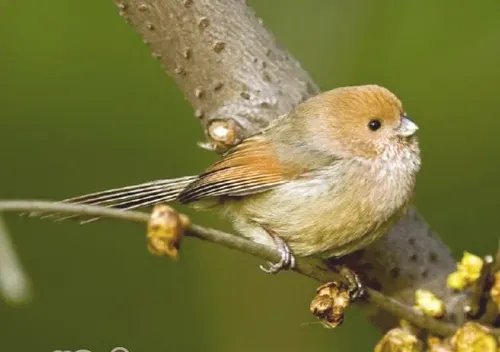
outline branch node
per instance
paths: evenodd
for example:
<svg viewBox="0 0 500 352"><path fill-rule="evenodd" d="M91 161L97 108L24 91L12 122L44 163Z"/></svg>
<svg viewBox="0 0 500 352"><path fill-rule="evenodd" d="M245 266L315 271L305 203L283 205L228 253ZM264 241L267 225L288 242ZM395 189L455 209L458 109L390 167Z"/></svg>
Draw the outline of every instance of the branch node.
<svg viewBox="0 0 500 352"><path fill-rule="evenodd" d="M148 5L144 3L140 3L142 4L139 4L138 9L141 12L145 12L149 10L150 9Z"/></svg>
<svg viewBox="0 0 500 352"><path fill-rule="evenodd" d="M227 43L218 41L219 42L215 42L213 46L213 50L217 53L221 53L224 49L226 46L226 44Z"/></svg>
<svg viewBox="0 0 500 352"><path fill-rule="evenodd" d="M198 27L202 30L203 30L209 26L210 22L207 17L201 17L198 22Z"/></svg>
<svg viewBox="0 0 500 352"><path fill-rule="evenodd" d="M214 120L209 123L208 130L209 137L213 140L217 148L226 149L239 143L241 141L238 137L240 129L235 121L231 119L225 120Z"/></svg>

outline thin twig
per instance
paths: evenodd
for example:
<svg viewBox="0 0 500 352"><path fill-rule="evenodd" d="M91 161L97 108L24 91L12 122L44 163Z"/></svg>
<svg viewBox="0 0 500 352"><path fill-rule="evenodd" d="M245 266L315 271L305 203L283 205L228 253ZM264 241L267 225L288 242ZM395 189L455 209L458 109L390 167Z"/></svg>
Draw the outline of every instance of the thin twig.
<svg viewBox="0 0 500 352"><path fill-rule="evenodd" d="M9 200L11 201L0 201L0 213L5 212L59 212L89 216L97 216L144 223L148 222L150 217L146 212L128 211L97 206L39 201ZM436 335L447 336L453 334L457 326L434 319L419 312L410 307L405 305L370 288L366 288L366 295L362 298L365 302L385 310L392 314ZM213 229L207 228L197 225L192 225L188 231L187 235L218 244L250 254L265 260L274 262L279 260L280 255L276 250L253 242L237 236ZM294 271L323 283L331 281L339 280L338 274L331 272L319 261L301 258L297 262Z"/></svg>

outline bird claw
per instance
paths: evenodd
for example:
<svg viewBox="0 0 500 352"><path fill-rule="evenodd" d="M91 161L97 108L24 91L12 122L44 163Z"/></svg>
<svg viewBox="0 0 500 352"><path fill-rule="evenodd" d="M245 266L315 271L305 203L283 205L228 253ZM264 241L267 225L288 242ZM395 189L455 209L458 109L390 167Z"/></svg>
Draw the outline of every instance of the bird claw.
<svg viewBox="0 0 500 352"><path fill-rule="evenodd" d="M287 270L295 268L295 258L286 244L281 238L277 236L273 236L277 249L280 254L280 260L276 263L268 262L268 267L261 265L260 268L263 271L269 274L275 274L282 270Z"/></svg>
<svg viewBox="0 0 500 352"><path fill-rule="evenodd" d="M347 287L349 294L351 302L353 302L357 299L362 297L365 295L366 291L357 273L345 266L341 265L336 265L335 270L346 279L347 283Z"/></svg>

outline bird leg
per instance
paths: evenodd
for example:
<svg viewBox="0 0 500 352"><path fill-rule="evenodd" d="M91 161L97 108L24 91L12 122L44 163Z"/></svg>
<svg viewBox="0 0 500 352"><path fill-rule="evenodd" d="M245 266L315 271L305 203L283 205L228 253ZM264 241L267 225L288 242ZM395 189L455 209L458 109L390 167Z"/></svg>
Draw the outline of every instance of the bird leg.
<svg viewBox="0 0 500 352"><path fill-rule="evenodd" d="M260 269L269 274L275 274L282 270L286 270L293 269L295 265L295 258L292 253L287 244L277 235L273 233L269 233L275 244L277 249L281 256L279 261L277 263L273 263L269 262L269 266L267 268L261 265Z"/></svg>
<svg viewBox="0 0 500 352"><path fill-rule="evenodd" d="M332 269L336 271L340 275L346 279L347 287L351 301L352 302L361 297L365 294L365 289L357 273L352 270L344 265L337 264L332 266Z"/></svg>

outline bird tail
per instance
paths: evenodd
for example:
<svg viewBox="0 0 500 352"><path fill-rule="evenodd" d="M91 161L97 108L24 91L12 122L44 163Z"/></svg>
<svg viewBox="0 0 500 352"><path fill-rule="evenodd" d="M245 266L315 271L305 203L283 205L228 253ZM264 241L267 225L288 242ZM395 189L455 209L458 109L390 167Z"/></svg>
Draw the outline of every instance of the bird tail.
<svg viewBox="0 0 500 352"><path fill-rule="evenodd" d="M169 202L175 200L178 194L188 186L192 182L198 178L198 176L189 176L179 178L153 181L136 185L102 191L63 200L60 203L67 203L91 205L96 205L119 209L127 210L150 206L165 202ZM49 214L37 212L38 213L31 213L30 216L39 216L45 219L51 219L55 221L60 221L73 218L81 218L81 215L69 215L61 213L53 213ZM85 223L100 219L96 217L82 221L82 223Z"/></svg>

